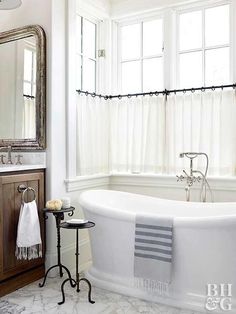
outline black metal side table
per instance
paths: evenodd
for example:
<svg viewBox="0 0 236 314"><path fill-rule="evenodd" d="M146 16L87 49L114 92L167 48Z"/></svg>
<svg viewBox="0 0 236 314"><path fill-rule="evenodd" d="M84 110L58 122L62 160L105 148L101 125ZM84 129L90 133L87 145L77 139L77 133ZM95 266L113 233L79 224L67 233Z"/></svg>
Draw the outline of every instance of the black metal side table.
<svg viewBox="0 0 236 314"><path fill-rule="evenodd" d="M65 301L64 285L65 285L67 281L73 282L77 292L80 292L80 288L79 285L81 281L85 281L88 284L89 288L88 297L88 301L93 304L96 302L91 299L91 291L92 287L90 282L88 279L84 278L80 278L79 269L79 229L86 229L91 228L95 226L95 222L88 221L87 223L81 224L70 224L66 222L61 223L59 227L67 229L72 229L76 230L76 254L75 252L76 258L76 279L74 279L68 278L64 280L61 286L62 297L62 301L57 304L62 305Z"/></svg>
<svg viewBox="0 0 236 314"><path fill-rule="evenodd" d="M62 264L61 261L61 244L60 225L61 221L64 220L64 214L67 213L70 217L73 216L75 208L73 207L69 207L71 208L58 210L53 210L46 208L43 209L45 219L49 219L48 218L47 214L50 213L55 217L57 233L57 264L50 267L47 271L44 277L44 279L42 283L39 283L39 287L43 287L45 284L47 277L48 273L54 268L59 267L60 278L61 277L63 277L63 273L62 269L66 270L67 273L69 278L71 279L71 275L70 272L67 267ZM71 286L74 287L74 286L71 280Z"/></svg>

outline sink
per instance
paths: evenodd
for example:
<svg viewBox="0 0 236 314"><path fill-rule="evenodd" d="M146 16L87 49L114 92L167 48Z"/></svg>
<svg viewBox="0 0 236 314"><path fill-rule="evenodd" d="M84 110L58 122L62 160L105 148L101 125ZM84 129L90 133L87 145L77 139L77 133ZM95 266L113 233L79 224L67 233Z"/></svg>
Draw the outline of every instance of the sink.
<svg viewBox="0 0 236 314"><path fill-rule="evenodd" d="M44 169L45 167L45 165L41 164L36 164L38 165L32 164L24 164L20 165L12 164L0 164L0 172L4 172L17 171L31 170L38 169Z"/></svg>

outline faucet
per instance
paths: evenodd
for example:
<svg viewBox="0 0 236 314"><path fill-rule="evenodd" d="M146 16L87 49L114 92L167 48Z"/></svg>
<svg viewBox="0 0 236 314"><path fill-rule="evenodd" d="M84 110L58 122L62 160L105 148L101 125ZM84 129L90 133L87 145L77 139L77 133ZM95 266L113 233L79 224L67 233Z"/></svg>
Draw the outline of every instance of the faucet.
<svg viewBox="0 0 236 314"><path fill-rule="evenodd" d="M0 147L0 150L5 150L7 147L7 164L13 164L11 155L12 149L12 148L9 144L9 146ZM2 163L4 163L3 160L3 156L1 156Z"/></svg>
<svg viewBox="0 0 236 314"><path fill-rule="evenodd" d="M179 157L182 158L186 157L190 159L190 174L189 174L184 170L183 169L184 177L183 175L177 176L177 182L186 180L187 184L185 188L186 194L186 200L189 201L190 199L190 188L195 182L199 182L202 181L200 193L200 199L204 202L206 202L206 198L207 186L211 194L211 199L213 202L213 198L211 190L208 182L206 178L208 169L209 159L207 154L206 153L198 152L183 152L185 153L180 153ZM199 170L193 170L193 159L201 155L205 156L206 160L206 166L205 171L204 173ZM198 173L198 176L193 175Z"/></svg>

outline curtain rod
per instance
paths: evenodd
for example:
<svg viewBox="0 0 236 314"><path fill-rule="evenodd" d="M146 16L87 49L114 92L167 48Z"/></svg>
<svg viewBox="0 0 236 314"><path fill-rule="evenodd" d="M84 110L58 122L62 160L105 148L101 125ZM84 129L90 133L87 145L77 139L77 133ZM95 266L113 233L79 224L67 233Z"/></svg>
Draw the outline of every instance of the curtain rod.
<svg viewBox="0 0 236 314"><path fill-rule="evenodd" d="M84 94L87 96L89 95L93 97L98 97L103 98L106 100L115 98L119 98L120 99L126 97L130 98L131 97L145 96L148 95L153 96L153 95L157 96L162 94L163 95L168 95L171 93L177 93L181 92L185 93L190 91L191 92L200 91L204 92L207 90L211 90L229 88L236 88L236 83L233 84L223 85L214 86L202 87L193 88L179 89L168 90L166 89L162 91L147 92L141 93L135 93L119 95L104 95L88 92L89 91L75 90L80 94Z"/></svg>
<svg viewBox="0 0 236 314"><path fill-rule="evenodd" d="M33 99L35 99L35 96L23 94L23 97Z"/></svg>

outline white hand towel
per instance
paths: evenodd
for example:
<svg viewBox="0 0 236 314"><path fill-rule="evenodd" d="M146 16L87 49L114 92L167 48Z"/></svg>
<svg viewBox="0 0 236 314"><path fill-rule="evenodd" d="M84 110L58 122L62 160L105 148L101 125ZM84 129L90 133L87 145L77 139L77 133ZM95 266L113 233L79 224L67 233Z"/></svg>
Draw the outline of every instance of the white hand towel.
<svg viewBox="0 0 236 314"><path fill-rule="evenodd" d="M28 260L40 257L42 256L42 244L40 232L40 227L37 206L35 200L34 201L27 203L22 204L21 207L18 224L17 234L16 247L16 251L15 256L16 254L17 259L28 259Z"/></svg>

